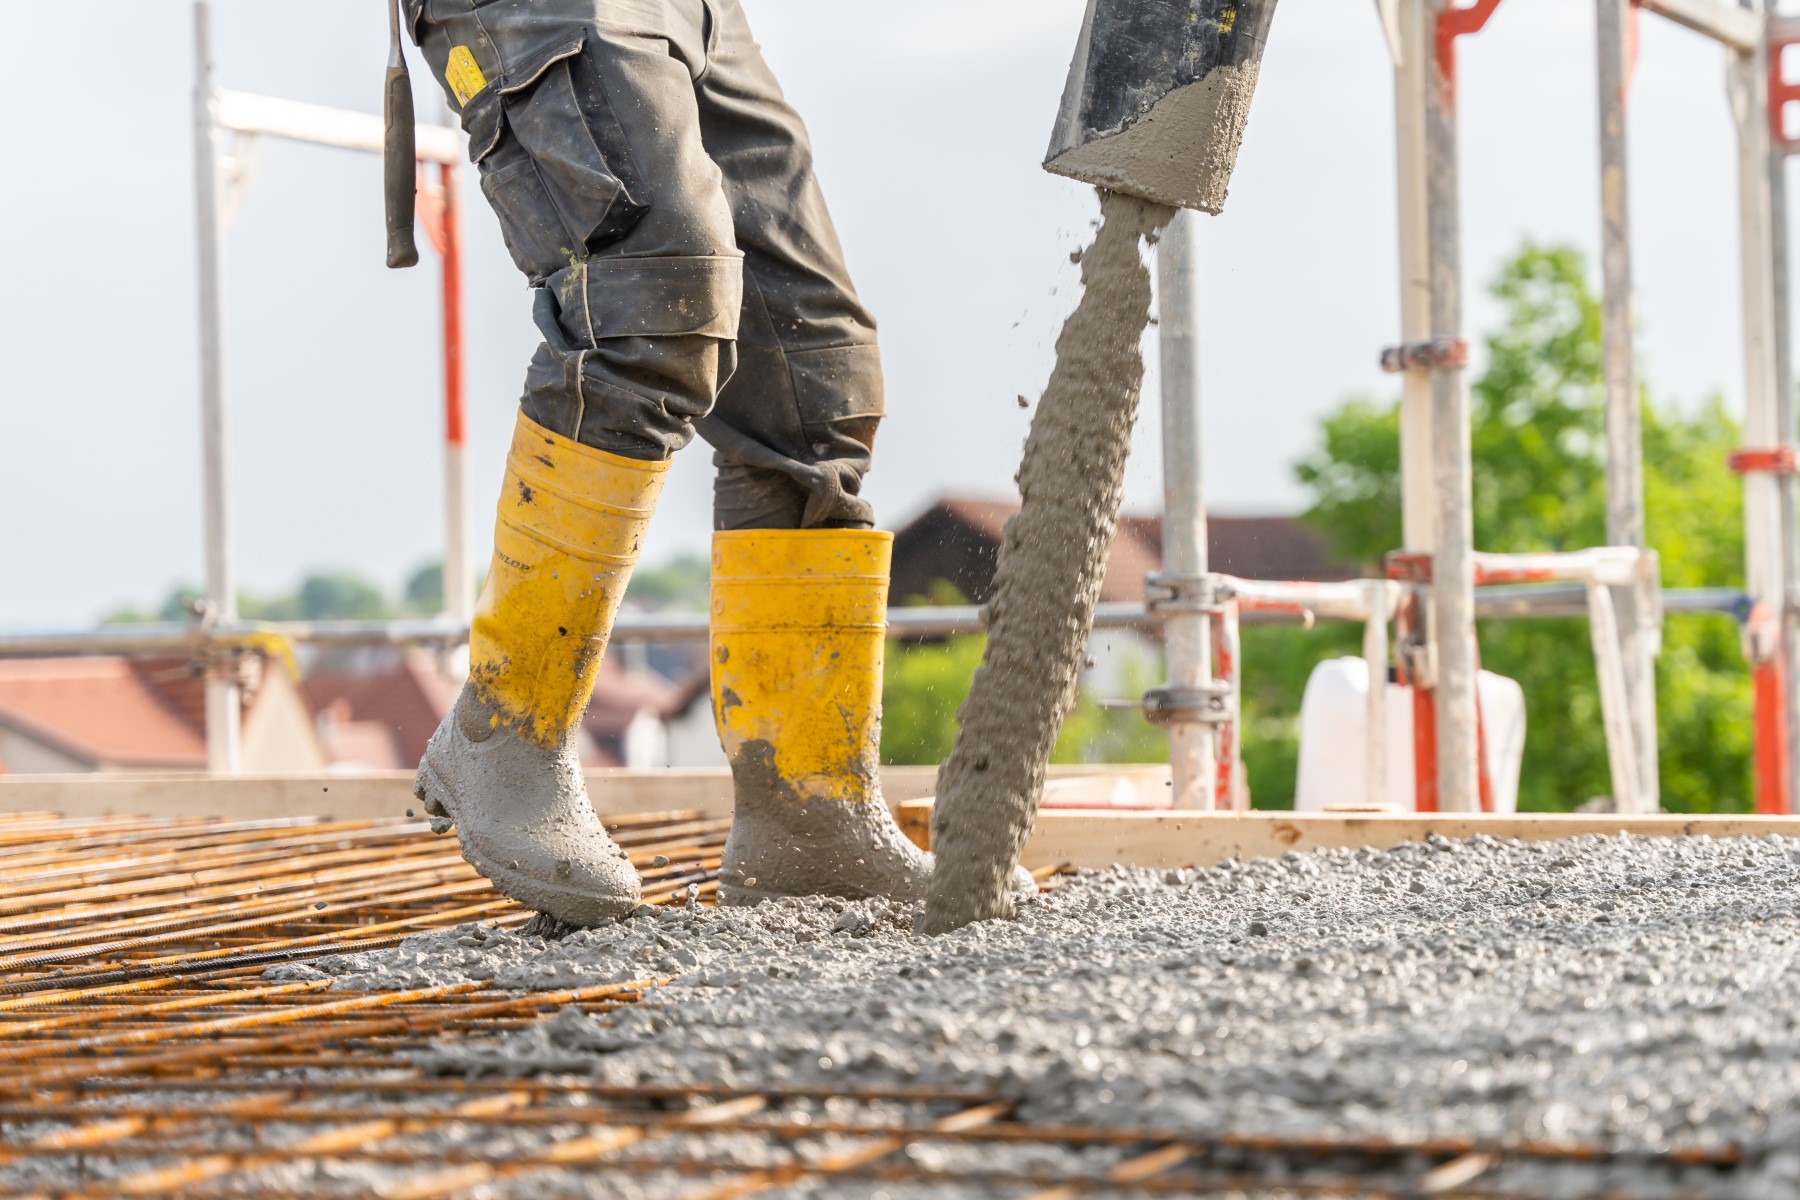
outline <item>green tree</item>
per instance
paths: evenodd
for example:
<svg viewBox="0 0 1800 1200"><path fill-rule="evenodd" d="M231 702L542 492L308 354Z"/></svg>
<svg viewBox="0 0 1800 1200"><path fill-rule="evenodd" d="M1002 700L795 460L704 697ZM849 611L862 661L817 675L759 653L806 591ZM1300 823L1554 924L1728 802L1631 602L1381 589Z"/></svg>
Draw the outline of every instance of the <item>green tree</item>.
<svg viewBox="0 0 1800 1200"><path fill-rule="evenodd" d="M441 561L435 560L421 565L410 574L402 589L402 606L407 612L420 615L434 615L443 610L443 571Z"/></svg>
<svg viewBox="0 0 1800 1200"><path fill-rule="evenodd" d="M888 641L883 696L882 761L889 765L936 765L948 757L957 731L956 713L965 698L985 648L984 635L966 635L925 642ZM1084 691L1065 721L1050 758L1053 763L1135 763L1167 761L1167 739L1135 710L1104 706L1098 698ZM909 598L908 605L961 606L969 601L948 579L931 582L925 595ZM1122 689L1133 698L1154 684L1136 664L1126 666Z"/></svg>
<svg viewBox="0 0 1800 1200"><path fill-rule="evenodd" d="M935 765L948 758L957 730L956 714L969 689L985 647L984 635L963 635L925 644L889 641L883 695L882 761L889 765ZM1052 752L1052 763L1139 763L1167 761L1166 736L1134 710L1108 707L1085 690L1065 721ZM1154 682L1127 669L1124 689L1129 696L1139 695Z"/></svg>
<svg viewBox="0 0 1800 1200"><path fill-rule="evenodd" d="M394 609L380 588L349 572L312 573L304 578L295 594L252 606L243 613L248 619L375 620L390 616Z"/></svg>
<svg viewBox="0 0 1800 1200"><path fill-rule="evenodd" d="M377 620L393 615L396 609L379 587L349 572L316 572L304 578L296 591L269 597L240 592L238 599L239 616L244 620L259 621L297 620ZM117 608L102 618L103 623L181 622L191 619L190 603L198 602L204 592L184 583L173 588L154 613L131 607Z"/></svg>
<svg viewBox="0 0 1800 1200"><path fill-rule="evenodd" d="M135 624L165 622L184 622L190 619L189 602L198 602L203 595L202 590L190 584L178 584L171 589L161 604L153 610L140 609L135 606L121 606L108 611L101 619L101 624Z"/></svg>
<svg viewBox="0 0 1800 1200"><path fill-rule="evenodd" d="M1100 699L1084 689L1063 725L1051 756L1052 763L1151 763L1168 761L1168 744L1165 732L1148 722L1138 708L1103 705ZM1159 682L1137 664L1131 662L1122 673L1124 696L1111 698L1134 700Z"/></svg>
<svg viewBox="0 0 1800 1200"><path fill-rule="evenodd" d="M627 600L652 610L705 611L708 602L710 575L710 565L705 557L684 553L656 567L641 567L634 572L627 591Z"/></svg>
<svg viewBox="0 0 1800 1200"><path fill-rule="evenodd" d="M957 727L955 713L966 695L983 653L985 638L980 635L965 635L925 644L894 641L888 643L884 678L881 759L887 765L933 765L943 762L951 751Z"/></svg>
<svg viewBox="0 0 1800 1200"><path fill-rule="evenodd" d="M1568 550L1605 542L1600 310L1578 251L1528 245L1503 269L1491 290L1507 312L1500 330L1487 339L1488 365L1473 386L1474 521L1477 545L1489 551ZM1712 616L1676 616L1668 619L1658 677L1664 804L1680 811L1738 810L1749 803L1748 679L1732 623ZM1522 809L1566 809L1610 790L1587 623L1583 620L1484 622L1480 630L1484 667L1519 680L1525 692L1530 733L1521 784ZM1647 402L1643 411L1648 529L1668 586L1742 586L1741 492L1724 459L1739 438L1736 425L1715 398L1695 412ZM1400 541L1398 409L1358 398L1324 419L1320 449L1297 466L1297 476L1312 498L1306 517L1345 556L1372 566ZM1285 740L1279 718L1296 710L1305 667L1298 662L1279 688L1258 688L1258 704L1246 704L1247 755L1279 750L1256 742L1258 729ZM1246 660L1251 678L1265 677L1264 661L1246 636Z"/></svg>

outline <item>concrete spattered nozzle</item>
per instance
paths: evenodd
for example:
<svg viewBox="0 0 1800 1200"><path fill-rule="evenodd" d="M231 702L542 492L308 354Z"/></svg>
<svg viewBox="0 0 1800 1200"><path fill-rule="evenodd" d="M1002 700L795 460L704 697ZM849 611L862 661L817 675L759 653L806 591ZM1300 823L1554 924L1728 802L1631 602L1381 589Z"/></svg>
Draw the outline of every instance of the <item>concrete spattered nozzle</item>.
<svg viewBox="0 0 1800 1200"><path fill-rule="evenodd" d="M985 656L958 716L959 735L942 772L933 820L935 863L924 925L930 933L1012 913L1007 881L1035 818L1051 748L1075 696L1082 648L1088 637L1116 524L1124 471L1143 375L1140 340L1149 316L1150 276L1138 247L1172 219L1177 206L1220 212L1248 113L1276 0L1090 0L1045 167L1099 186L1103 218L1094 242L1082 257L1083 297L1058 337L1056 364L1032 423L1018 475L1022 510L1008 525L1000 553Z"/></svg>

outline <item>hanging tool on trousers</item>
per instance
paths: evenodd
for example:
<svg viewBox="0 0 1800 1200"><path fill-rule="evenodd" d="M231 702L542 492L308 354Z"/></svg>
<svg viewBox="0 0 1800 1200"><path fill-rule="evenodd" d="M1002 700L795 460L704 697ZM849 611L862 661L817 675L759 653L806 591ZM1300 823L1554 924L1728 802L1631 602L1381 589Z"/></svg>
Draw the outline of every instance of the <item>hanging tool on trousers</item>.
<svg viewBox="0 0 1800 1200"><path fill-rule="evenodd" d="M386 265L391 269L415 266L419 258L414 238L414 227L417 174L413 101L410 78L402 51L399 0L389 0L390 52L385 78L384 101L384 191L387 237Z"/></svg>

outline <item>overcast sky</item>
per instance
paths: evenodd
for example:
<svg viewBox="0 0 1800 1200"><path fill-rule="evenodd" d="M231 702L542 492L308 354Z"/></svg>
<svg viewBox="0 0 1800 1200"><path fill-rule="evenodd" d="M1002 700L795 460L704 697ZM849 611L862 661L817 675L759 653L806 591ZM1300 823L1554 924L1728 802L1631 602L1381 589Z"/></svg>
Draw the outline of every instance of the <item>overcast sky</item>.
<svg viewBox="0 0 1800 1200"><path fill-rule="evenodd" d="M70 5L0 0L14 46L81 46L79 78L54 54L14 55L9 159L0 220L0 629L83 624L118 603L147 604L202 573L191 116L192 20L186 0ZM1028 418L1014 397L1040 392L1076 279L1069 259L1097 210L1090 191L1039 169L1084 0L909 0L904 4L743 0L768 57L815 136L821 175L861 292L880 319L890 405L868 491L891 528L942 494L1007 495ZM229 362L237 554L242 588L275 592L314 568L350 568L392 588L442 544L436 259L406 273L383 269L378 161L372 156L263 140L257 176L228 235ZM1394 392L1374 362L1397 330L1391 72L1372 6L1364 0L1282 0L1226 214L1203 220L1207 496L1218 511L1287 511L1299 503L1289 465L1311 446L1318 417L1348 394ZM1718 47L1647 16L1631 111L1632 205L1643 366L1658 395L1692 401L1717 390L1737 405L1742 396L1733 141ZM1472 337L1493 323L1483 283L1524 239L1598 243L1593 5L1572 0L1510 0L1462 50L1465 249ZM386 52L383 7L377 0L311 0L306 21L264 0L216 0L216 53L222 86L373 111ZM480 555L525 363L535 343L526 291L471 180L464 194L473 511ZM699 445L682 455L652 531L648 561L705 548L710 465ZM1147 406L1131 464L1127 505L1151 508L1158 498L1154 409ZM413 58L423 112L436 112L436 90Z"/></svg>

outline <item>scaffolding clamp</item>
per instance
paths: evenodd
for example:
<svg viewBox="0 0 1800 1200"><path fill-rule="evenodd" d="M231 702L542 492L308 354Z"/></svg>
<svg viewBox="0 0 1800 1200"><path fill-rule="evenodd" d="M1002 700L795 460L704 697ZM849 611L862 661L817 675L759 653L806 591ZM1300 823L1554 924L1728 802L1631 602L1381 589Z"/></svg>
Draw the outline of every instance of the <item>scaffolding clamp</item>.
<svg viewBox="0 0 1800 1200"><path fill-rule="evenodd" d="M1436 688L1438 678L1436 648L1420 633L1400 641L1394 646L1394 657L1401 677L1400 681L1417 688L1429 691Z"/></svg>
<svg viewBox="0 0 1800 1200"><path fill-rule="evenodd" d="M1469 348L1465 339L1441 337L1428 342L1407 343L1384 348L1380 356L1380 366L1387 373L1402 373L1409 370L1461 369L1467 367L1469 360Z"/></svg>
<svg viewBox="0 0 1800 1200"><path fill-rule="evenodd" d="M1794 445L1782 445L1768 448L1746 448L1735 451L1728 456L1727 465L1735 474L1766 473L1781 475L1791 475L1796 473L1798 456Z"/></svg>
<svg viewBox="0 0 1800 1200"><path fill-rule="evenodd" d="M1161 726L1187 724L1224 725L1234 720L1231 684L1222 680L1211 680L1196 686L1165 686L1146 691L1143 701L1144 718L1151 724Z"/></svg>
<svg viewBox="0 0 1800 1200"><path fill-rule="evenodd" d="M1149 573L1145 581L1145 608L1153 617L1164 618L1179 614L1195 614L1215 615L1224 611L1225 602L1229 597L1217 574L1184 575L1168 573Z"/></svg>

